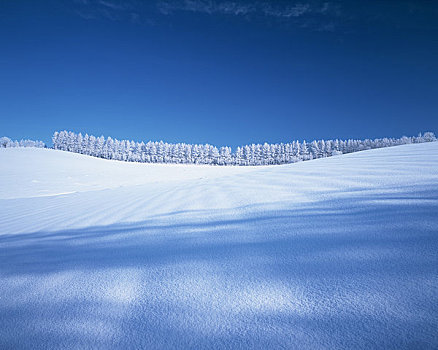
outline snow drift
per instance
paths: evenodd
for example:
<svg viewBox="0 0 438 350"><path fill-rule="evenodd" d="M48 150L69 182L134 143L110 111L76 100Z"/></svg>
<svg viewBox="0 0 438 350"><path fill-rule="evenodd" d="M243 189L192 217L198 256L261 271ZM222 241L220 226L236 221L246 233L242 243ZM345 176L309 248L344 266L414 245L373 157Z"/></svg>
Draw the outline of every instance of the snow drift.
<svg viewBox="0 0 438 350"><path fill-rule="evenodd" d="M433 142L367 151L288 165L256 167L233 167L124 163L47 149L0 149L0 348L150 348L156 349L189 348L388 349L437 348L438 308L438 142Z"/></svg>

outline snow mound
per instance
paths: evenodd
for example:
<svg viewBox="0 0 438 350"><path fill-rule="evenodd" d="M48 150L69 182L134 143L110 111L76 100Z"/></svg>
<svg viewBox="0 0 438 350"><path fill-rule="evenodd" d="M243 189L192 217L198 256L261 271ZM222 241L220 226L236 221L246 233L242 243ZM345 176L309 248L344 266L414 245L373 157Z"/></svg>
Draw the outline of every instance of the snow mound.
<svg viewBox="0 0 438 350"><path fill-rule="evenodd" d="M156 349L189 348L387 349L438 348L438 302L438 142L372 150L282 166L248 167L227 167L129 163L104 160L66 152L43 149L0 149L0 348L147 348Z"/></svg>

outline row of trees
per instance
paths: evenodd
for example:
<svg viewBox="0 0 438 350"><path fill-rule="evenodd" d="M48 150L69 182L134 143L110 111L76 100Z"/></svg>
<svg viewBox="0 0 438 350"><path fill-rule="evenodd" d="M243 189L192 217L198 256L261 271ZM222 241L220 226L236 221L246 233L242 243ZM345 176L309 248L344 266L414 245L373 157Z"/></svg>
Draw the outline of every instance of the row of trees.
<svg viewBox="0 0 438 350"><path fill-rule="evenodd" d="M433 133L427 132L416 137L410 137L355 140L325 140L313 141L309 143L296 141L290 143L270 144L252 144L239 147L233 152L230 147L217 147L207 144L202 145L181 143L171 144L163 142L138 142L93 136L87 134L83 135L67 131L55 132L52 139L54 149L68 151L102 158L134 162L163 163L203 164L226 165L260 165L283 164L326 157L365 150L406 144L428 142L437 140Z"/></svg>
<svg viewBox="0 0 438 350"><path fill-rule="evenodd" d="M23 140L23 139L19 141L17 140L11 140L10 138L6 137L1 137L0 140L0 148L21 147L31 147L44 148L46 147L45 143L41 141L27 140Z"/></svg>

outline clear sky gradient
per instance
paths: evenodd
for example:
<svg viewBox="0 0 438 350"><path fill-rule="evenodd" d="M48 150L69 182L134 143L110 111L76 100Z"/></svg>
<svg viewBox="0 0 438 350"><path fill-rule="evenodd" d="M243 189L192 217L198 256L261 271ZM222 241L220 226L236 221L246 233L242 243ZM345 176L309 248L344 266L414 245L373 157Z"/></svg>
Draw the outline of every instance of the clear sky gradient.
<svg viewBox="0 0 438 350"><path fill-rule="evenodd" d="M53 131L63 129L136 141L161 140L169 142L205 143L235 146L243 144L326 138L358 138L412 135L420 131L438 131L438 2L413 0L345 1L245 1L159 0L155 1L77 0L1 0L0 8L0 136L39 139L48 142Z"/></svg>

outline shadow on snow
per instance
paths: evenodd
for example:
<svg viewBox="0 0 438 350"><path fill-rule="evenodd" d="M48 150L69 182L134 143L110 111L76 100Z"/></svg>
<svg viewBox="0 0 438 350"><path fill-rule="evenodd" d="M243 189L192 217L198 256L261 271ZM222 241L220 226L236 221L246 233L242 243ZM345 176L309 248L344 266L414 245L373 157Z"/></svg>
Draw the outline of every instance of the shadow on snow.
<svg viewBox="0 0 438 350"><path fill-rule="evenodd" d="M155 217L143 222L70 230L0 236L0 277L2 281L0 346L4 348L38 347L159 348L282 348L433 348L438 346L435 332L438 326L438 236L438 192L434 188L425 192L411 192L373 196L358 195L344 199L334 199L280 211L256 206L248 211L207 211L181 212Z"/></svg>

